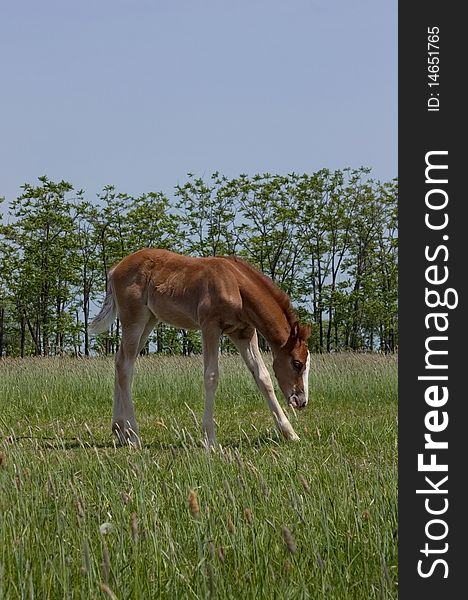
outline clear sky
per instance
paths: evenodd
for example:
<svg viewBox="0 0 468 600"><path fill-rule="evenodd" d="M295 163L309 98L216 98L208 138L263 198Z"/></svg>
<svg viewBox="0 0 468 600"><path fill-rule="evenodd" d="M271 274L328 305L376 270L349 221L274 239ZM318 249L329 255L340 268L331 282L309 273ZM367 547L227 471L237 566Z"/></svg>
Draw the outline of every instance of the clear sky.
<svg viewBox="0 0 468 600"><path fill-rule="evenodd" d="M187 171L203 176L217 170L229 176L267 171L273 173L312 172L323 167L370 166L376 179L390 179L397 176L397 0L14 0L0 3L0 49L2 66L0 77L0 195L10 200L20 193L19 186L45 173L50 179L66 179L92 197L106 184L114 184L118 190L134 195L159 189L171 194L175 184L184 182Z"/></svg>

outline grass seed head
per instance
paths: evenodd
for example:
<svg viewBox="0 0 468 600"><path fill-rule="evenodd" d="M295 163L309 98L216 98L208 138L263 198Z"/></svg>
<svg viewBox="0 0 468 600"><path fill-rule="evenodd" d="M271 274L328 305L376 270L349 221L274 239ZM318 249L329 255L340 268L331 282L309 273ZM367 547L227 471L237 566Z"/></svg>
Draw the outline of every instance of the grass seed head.
<svg viewBox="0 0 468 600"><path fill-rule="evenodd" d="M301 483L305 490L305 491L309 492L310 491L310 487L308 482L306 478L301 474L299 474L299 479Z"/></svg>
<svg viewBox="0 0 468 600"><path fill-rule="evenodd" d="M260 474L259 477L259 481L260 487L265 498L269 498L270 494L270 490L266 482Z"/></svg>
<svg viewBox="0 0 468 600"><path fill-rule="evenodd" d="M107 584L103 583L101 583L100 586L101 591L109 598L112 600L117 600L117 598L113 591L112 590Z"/></svg>
<svg viewBox="0 0 468 600"><path fill-rule="evenodd" d="M83 518L85 515L84 504L82 499L78 497L75 503L76 508L79 518Z"/></svg>
<svg viewBox="0 0 468 600"><path fill-rule="evenodd" d="M282 528L282 532L284 541L290 553L296 553L297 549L296 543L293 536L291 532L287 526L283 525Z"/></svg>
<svg viewBox="0 0 468 600"><path fill-rule="evenodd" d="M101 535L105 535L113 531L113 526L112 524L108 522L105 522L101 524L99 528Z"/></svg>
<svg viewBox="0 0 468 600"><path fill-rule="evenodd" d="M257 468L249 461L246 463L246 467L247 469L253 476L257 478L259 477L259 473Z"/></svg>
<svg viewBox="0 0 468 600"><path fill-rule="evenodd" d="M231 518L229 516L227 523L228 530L231 535L235 534L236 529L234 524Z"/></svg>
<svg viewBox="0 0 468 600"><path fill-rule="evenodd" d="M192 517L197 518L201 517L200 516L200 508L198 503L197 494L195 490L190 490L189 495L188 501L190 513L191 513Z"/></svg>
<svg viewBox="0 0 468 600"><path fill-rule="evenodd" d="M102 572L104 581L107 583L109 579L110 569L111 567L110 562L110 558L108 549L107 544L104 543L103 547L102 564Z"/></svg>
<svg viewBox="0 0 468 600"><path fill-rule="evenodd" d="M249 525L252 525L253 521L253 517L252 510L249 508L245 508L244 513L244 514L246 521Z"/></svg>
<svg viewBox="0 0 468 600"><path fill-rule="evenodd" d="M212 542L214 541L209 541L207 545L209 554L213 558L215 555L216 548L214 543Z"/></svg>
<svg viewBox="0 0 468 600"><path fill-rule="evenodd" d="M85 540L83 544L83 551L82 549L83 557L83 562L81 570L82 574L84 575L90 572L91 559L90 558L90 551L88 542Z"/></svg>
<svg viewBox="0 0 468 600"><path fill-rule="evenodd" d="M275 449L271 448L270 451L272 455L275 460L275 462L277 462L280 456L278 452Z"/></svg>
<svg viewBox="0 0 468 600"><path fill-rule="evenodd" d="M243 471L245 468L245 466L240 455L238 451L236 449L235 454L235 458L240 470Z"/></svg>

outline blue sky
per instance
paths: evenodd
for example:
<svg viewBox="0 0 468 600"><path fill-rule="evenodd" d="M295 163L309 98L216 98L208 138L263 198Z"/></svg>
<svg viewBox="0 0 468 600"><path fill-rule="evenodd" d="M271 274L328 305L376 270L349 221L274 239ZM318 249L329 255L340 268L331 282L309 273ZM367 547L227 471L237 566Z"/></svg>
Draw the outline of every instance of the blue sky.
<svg viewBox="0 0 468 600"><path fill-rule="evenodd" d="M162 190L170 195L175 184L184 182L187 171L206 176L217 170L229 176L267 171L273 173L312 172L323 167L370 166L378 179L391 179L397 175L397 0L268 1L264 0L53 0L3 2L0 11L0 51L2 56L0 130L0 195L10 200L20 193L20 185L46 173L51 179L66 179L92 197L109 183L130 194Z"/></svg>

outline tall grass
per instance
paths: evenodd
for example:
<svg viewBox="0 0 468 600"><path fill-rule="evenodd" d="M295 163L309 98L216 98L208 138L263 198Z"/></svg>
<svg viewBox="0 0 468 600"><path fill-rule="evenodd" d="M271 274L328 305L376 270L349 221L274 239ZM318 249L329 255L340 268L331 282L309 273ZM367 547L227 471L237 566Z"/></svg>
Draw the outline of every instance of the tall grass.
<svg viewBox="0 0 468 600"><path fill-rule="evenodd" d="M396 434L396 359L381 356L331 355L313 357L311 372L311 402L306 410L290 417L302 441L288 444L278 437L268 410L238 357L222 357L216 412L220 450L208 452L201 445L202 383L201 358L147 357L138 360L133 391L144 447L140 451L115 447L110 431L113 366L110 360L37 359L0 362L0 598L120 598L308 598L347 599L396 598L397 581Z"/></svg>

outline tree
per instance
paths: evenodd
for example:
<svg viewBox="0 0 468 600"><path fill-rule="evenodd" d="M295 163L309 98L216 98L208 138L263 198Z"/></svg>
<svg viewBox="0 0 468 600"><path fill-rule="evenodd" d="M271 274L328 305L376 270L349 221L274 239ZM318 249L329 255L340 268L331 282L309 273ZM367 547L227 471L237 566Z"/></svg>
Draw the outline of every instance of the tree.
<svg viewBox="0 0 468 600"><path fill-rule="evenodd" d="M183 244L181 250L193 255L204 256L230 255L235 254L239 243L239 233L236 226L236 208L232 183L216 172L211 177L211 184L206 184L202 178L194 178L192 174L188 174L189 180L183 185L176 186L175 194L178 199L176 206L179 212L179 221Z"/></svg>
<svg viewBox="0 0 468 600"><path fill-rule="evenodd" d="M313 318L319 329L318 340L316 350L321 352L324 348L324 312L326 307L325 288L327 280L331 274L332 261L335 255L332 248L328 234L328 229L330 222L334 223L333 217L329 215L330 198L336 193L336 186L342 182L340 173L333 174L326 168L310 176L305 174L298 179L295 191L295 202L301 207L300 220L300 237L303 241L305 258L305 270L301 288L302 293L305 297L310 296ZM334 200L337 207L336 213L338 214L339 200ZM337 231L340 225L336 225Z"/></svg>
<svg viewBox="0 0 468 600"><path fill-rule="evenodd" d="M207 181L189 174L187 182L176 187L174 202L161 192L151 192L135 197L119 192L111 185L106 186L93 203L82 190L74 193L71 183L41 177L36 185L25 184L21 196L10 203L8 221L0 226L0 357L10 353L51 355L66 352L88 355L94 352L114 353L119 347L120 327L118 319L109 334L98 337L92 346L87 332L95 301L106 291L108 270L129 253L144 247L166 248L199 256L240 255L264 272L290 295L301 319L315 323L310 347L319 352L347 349L392 352L398 347L397 295L397 183L373 181L368 168L331 170L323 169L311 174L272 175L268 173L229 179L215 172ZM180 331L160 322L151 341L157 352L189 354L202 351L199 332ZM228 341L223 341L223 349L232 350Z"/></svg>
<svg viewBox="0 0 468 600"><path fill-rule="evenodd" d="M94 225L98 218L98 209L88 201L84 199L84 193L81 189L77 194L76 213L76 244L80 275L79 282L77 286L76 295L82 299L77 301L75 310L77 331L82 331L84 344L84 356L90 356L89 324L92 295L95 290L95 285L98 279L99 263L98 249L99 241ZM76 344L76 353L81 353L81 343ZM81 316L84 320L81 328Z"/></svg>
<svg viewBox="0 0 468 600"><path fill-rule="evenodd" d="M13 251L12 247L4 237L4 226L0 224L0 358L7 352L6 348L7 338L7 327L8 309L11 303L11 281L13 256ZM0 197L0 204L4 199Z"/></svg>
<svg viewBox="0 0 468 600"><path fill-rule="evenodd" d="M23 187L23 194L17 199L11 202L10 210L14 218L14 223L4 227L4 235L10 244L19 267L17 281L14 286L16 294L17 306L26 324L35 348L35 353L47 356L52 353L59 353L63 352L67 321L66 308L71 299L71 291L77 280L76 239L74 235L75 215L73 215L73 207L66 194L74 188L68 182L62 181L55 184L44 176L39 178L40 185L34 186L26 183Z"/></svg>

